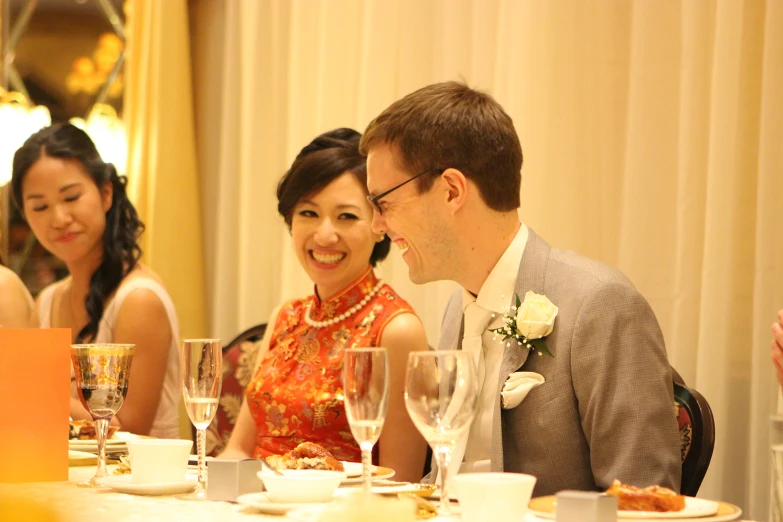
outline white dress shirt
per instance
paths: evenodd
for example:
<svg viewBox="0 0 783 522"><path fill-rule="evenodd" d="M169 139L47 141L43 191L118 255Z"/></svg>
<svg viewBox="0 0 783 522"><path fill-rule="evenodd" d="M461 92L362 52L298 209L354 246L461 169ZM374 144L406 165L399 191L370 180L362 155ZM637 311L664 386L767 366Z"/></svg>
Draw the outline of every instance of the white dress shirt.
<svg viewBox="0 0 783 522"><path fill-rule="evenodd" d="M493 419L497 400L499 400L498 390L500 366L504 350L503 338L488 330L503 326L503 317L508 311L513 299L518 272L528 237L528 227L522 222L518 232L487 278L476 297L466 290L463 291L463 310L473 302L495 315L490 319L488 327L482 334L483 356L483 364L478 367L484 370L478 381L483 383L479 392L479 408L474 421L471 426L464 451L464 461L458 472L481 472L490 470L491 443ZM455 450L455 457L461 448ZM453 471L458 466L452 466Z"/></svg>

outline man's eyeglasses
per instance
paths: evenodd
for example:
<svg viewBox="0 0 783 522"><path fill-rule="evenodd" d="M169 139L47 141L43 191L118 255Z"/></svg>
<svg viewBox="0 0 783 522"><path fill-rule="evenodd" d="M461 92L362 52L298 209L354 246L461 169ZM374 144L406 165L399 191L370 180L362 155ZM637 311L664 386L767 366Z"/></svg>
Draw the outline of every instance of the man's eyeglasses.
<svg viewBox="0 0 783 522"><path fill-rule="evenodd" d="M379 200L410 182L428 173L437 172L441 175L446 169L438 169L430 168L408 179L386 191L376 196L367 196L368 201L372 207L379 215L383 215L383 210L379 204Z"/></svg>

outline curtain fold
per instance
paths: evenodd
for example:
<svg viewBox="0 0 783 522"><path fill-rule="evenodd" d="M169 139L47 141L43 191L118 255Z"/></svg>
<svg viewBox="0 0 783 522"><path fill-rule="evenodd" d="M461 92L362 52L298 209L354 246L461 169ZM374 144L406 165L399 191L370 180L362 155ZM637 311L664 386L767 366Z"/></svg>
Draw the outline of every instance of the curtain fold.
<svg viewBox="0 0 783 522"><path fill-rule="evenodd" d="M767 519L769 467L768 417L775 411L777 387L769 359L770 325L783 302L783 203L783 99L783 8L780 2L598 0L588 3L524 0L318 0L244 0L222 3L192 0L196 102L211 335L229 338L248 326L265 321L276 303L313 290L291 249L288 231L276 212L275 185L299 149L318 133L343 125L361 130L392 101L429 83L457 78L493 94L512 116L524 149L521 217L554 246L572 249L622 269L650 301L662 326L671 364L709 400L716 417L717 441L713 461L699 495L740 504L748 518ZM442 310L454 283L411 284L399 253L393 251L378 271L420 314L432 346L437 343Z"/></svg>
<svg viewBox="0 0 783 522"><path fill-rule="evenodd" d="M128 130L129 143L128 166L129 194L147 228L142 238L143 259L163 280L177 309L182 337L203 337L206 333L204 301L204 280L200 199L196 163L187 0L143 1L128 2L128 52L124 117Z"/></svg>

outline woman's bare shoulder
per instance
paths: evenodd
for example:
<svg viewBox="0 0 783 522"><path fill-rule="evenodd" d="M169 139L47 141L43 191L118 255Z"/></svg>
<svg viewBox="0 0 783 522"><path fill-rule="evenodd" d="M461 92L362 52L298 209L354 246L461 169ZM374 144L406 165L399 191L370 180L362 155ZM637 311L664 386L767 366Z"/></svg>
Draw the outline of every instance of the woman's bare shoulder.
<svg viewBox="0 0 783 522"><path fill-rule="evenodd" d="M32 299L27 288L22 280L14 271L7 267L0 265L0 293L4 293L7 295L11 295L28 298L31 302Z"/></svg>
<svg viewBox="0 0 783 522"><path fill-rule="evenodd" d="M136 279L146 279L154 281L164 288L165 288L165 284L158 274L145 264L141 263L137 263L133 270L127 275L126 275L121 284L122 285L126 284Z"/></svg>

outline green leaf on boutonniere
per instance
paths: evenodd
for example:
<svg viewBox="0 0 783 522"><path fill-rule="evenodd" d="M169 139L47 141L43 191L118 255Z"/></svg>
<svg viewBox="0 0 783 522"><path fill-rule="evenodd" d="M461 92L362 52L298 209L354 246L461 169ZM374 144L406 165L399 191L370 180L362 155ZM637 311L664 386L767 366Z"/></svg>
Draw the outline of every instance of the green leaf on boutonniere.
<svg viewBox="0 0 783 522"><path fill-rule="evenodd" d="M528 344L532 346L533 349L537 351L539 355L545 354L551 357L554 357L549 350L547 346L546 342L544 338L537 339L528 341Z"/></svg>

